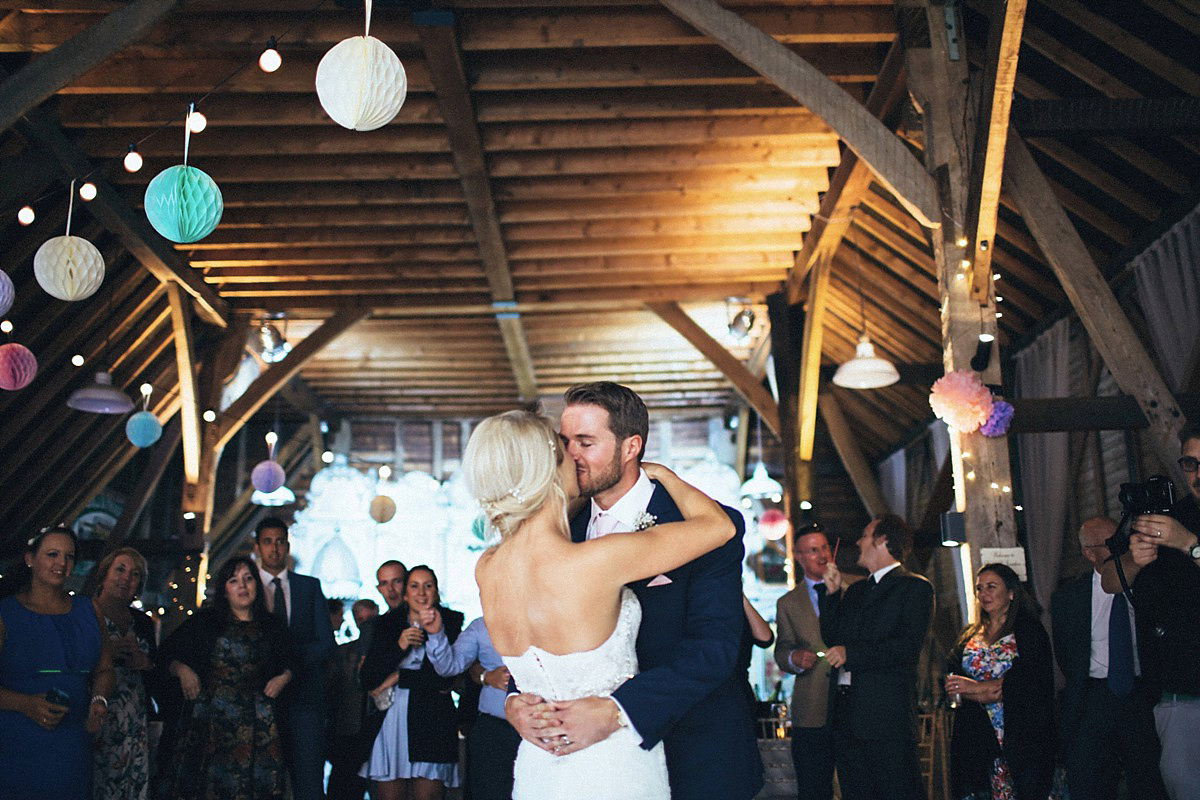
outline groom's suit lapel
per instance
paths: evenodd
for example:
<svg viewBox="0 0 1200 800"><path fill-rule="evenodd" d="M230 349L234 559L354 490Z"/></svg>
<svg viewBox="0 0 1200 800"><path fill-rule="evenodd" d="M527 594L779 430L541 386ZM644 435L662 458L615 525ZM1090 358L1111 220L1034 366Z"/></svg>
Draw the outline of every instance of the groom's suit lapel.
<svg viewBox="0 0 1200 800"><path fill-rule="evenodd" d="M578 543L585 541L588 524L590 520L590 513L591 505L588 501L583 506L570 521L570 530L572 541Z"/></svg>

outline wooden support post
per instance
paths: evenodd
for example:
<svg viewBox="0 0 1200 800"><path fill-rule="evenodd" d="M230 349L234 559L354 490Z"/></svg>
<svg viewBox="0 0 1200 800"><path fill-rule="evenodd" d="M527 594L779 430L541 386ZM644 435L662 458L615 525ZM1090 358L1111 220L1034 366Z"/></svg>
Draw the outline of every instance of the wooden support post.
<svg viewBox="0 0 1200 800"><path fill-rule="evenodd" d="M728 379L737 393L751 405L776 436L780 435L779 408L761 381L748 370L745 365L706 332L675 302L651 302L646 306L686 339Z"/></svg>
<svg viewBox="0 0 1200 800"><path fill-rule="evenodd" d="M926 167L937 183L942 218L950 222L932 235L940 299L944 370L968 370L982 334L996 336L994 293L989 290L982 302L973 297L970 287L969 246L962 225L966 217L969 168L968 155L976 123L969 112L966 53L959 44L957 59L952 57L947 35L946 5L925 1L925 20L929 34L929 47L910 47L906 52L908 79L925 119ZM975 433L963 435L951 430L950 462L955 481L958 510L964 511L972 561L977 565L980 546L1014 546L1017 541L1011 494L1002 490L1012 485L1007 439L994 439ZM998 384L1002 381L995 347L992 359L980 375L986 384ZM963 459L968 458L976 480L966 480ZM963 31L960 11L956 9L955 31Z"/></svg>
<svg viewBox="0 0 1200 800"><path fill-rule="evenodd" d="M166 287L170 307L177 368L181 399L180 421L182 434L184 473L186 482L195 482L199 480L202 443L201 439L199 402L192 325L191 303L175 282L167 282Z"/></svg>
<svg viewBox="0 0 1200 800"><path fill-rule="evenodd" d="M1177 436L1184 423L1182 414L1155 365L1146 352L1111 290L1022 139L1014 130L1008 136L1005 184L1021 210L1022 216L1087 330L1092 341L1120 388L1135 399L1149 423L1150 441L1161 464L1169 470L1177 482L1185 479L1176 462L1179 450Z"/></svg>
<svg viewBox="0 0 1200 800"><path fill-rule="evenodd" d="M825 319L832 265L831 260L824 260L815 266L811 274L807 306L805 310L803 339L797 389L798 406L797 437L798 456L801 461L811 461L813 455L820 384L820 371Z"/></svg>
<svg viewBox="0 0 1200 800"><path fill-rule="evenodd" d="M889 513L889 508L883 496L882 491L852 432L835 394L831 392L822 393L819 408L843 465L849 475L858 494L870 516L877 517Z"/></svg>

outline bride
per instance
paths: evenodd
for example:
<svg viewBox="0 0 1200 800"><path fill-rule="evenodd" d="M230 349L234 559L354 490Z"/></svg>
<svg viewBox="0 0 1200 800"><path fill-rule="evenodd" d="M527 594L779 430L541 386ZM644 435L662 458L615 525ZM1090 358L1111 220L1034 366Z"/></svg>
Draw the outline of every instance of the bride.
<svg viewBox="0 0 1200 800"><path fill-rule="evenodd" d="M588 696L608 694L638 670L635 643L642 611L636 597L625 584L672 570L727 542L735 533L731 521L716 503L660 465L643 464L648 474L665 486L686 521L659 525L637 533L615 534L578 544L570 542L567 506L578 494L574 462L566 458L559 437L546 419L528 412L512 411L484 420L472 435L464 456L465 477L491 523L500 531L503 540L480 558L476 570L486 626L497 649L521 690L538 694L551 704ZM606 740L562 757L523 740L514 767L514 800L543 800L564 797L611 800L660 799L670 797L662 745L643 751L631 729L624 726Z"/></svg>

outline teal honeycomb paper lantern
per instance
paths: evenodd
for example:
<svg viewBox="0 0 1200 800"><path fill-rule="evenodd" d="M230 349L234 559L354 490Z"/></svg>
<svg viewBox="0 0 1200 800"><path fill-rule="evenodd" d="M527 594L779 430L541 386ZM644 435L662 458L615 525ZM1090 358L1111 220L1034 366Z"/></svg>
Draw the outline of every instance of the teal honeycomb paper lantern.
<svg viewBox="0 0 1200 800"><path fill-rule="evenodd" d="M169 240L181 244L195 242L209 235L219 223L223 212L223 200L219 187L208 174L197 168L185 165L176 165L161 172L151 181L146 191L144 205L147 218L156 231Z"/></svg>
<svg viewBox="0 0 1200 800"><path fill-rule="evenodd" d="M126 424L126 434L129 441L137 447L142 448L149 447L158 441L162 433L162 425L154 414L148 411L141 411L130 416Z"/></svg>

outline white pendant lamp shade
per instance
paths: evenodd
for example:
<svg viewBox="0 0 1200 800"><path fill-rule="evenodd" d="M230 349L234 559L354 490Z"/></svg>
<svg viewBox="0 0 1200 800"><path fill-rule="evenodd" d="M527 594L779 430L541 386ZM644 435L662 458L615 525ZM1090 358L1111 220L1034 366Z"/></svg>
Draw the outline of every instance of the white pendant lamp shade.
<svg viewBox="0 0 1200 800"><path fill-rule="evenodd" d="M134 404L130 397L113 386L111 374L107 372L97 372L94 376L94 382L73 392L67 402L68 408L93 413L116 414L124 414L133 410Z"/></svg>
<svg viewBox="0 0 1200 800"><path fill-rule="evenodd" d="M257 489L252 493L251 502L254 504L266 507L278 507L292 504L296 501L296 497L293 491L285 485L282 485L271 492L263 492Z"/></svg>
<svg viewBox="0 0 1200 800"><path fill-rule="evenodd" d="M875 355L874 349L865 331L859 339L854 358L840 365L832 379L834 384L841 387L853 389L872 389L886 387L898 382L899 374L892 363Z"/></svg>
<svg viewBox="0 0 1200 800"><path fill-rule="evenodd" d="M48 294L65 301L78 301L91 296L103 282L105 268L103 259L99 251L91 242L76 236L65 235L51 238L41 245L34 257L34 271L36 280Z"/></svg>
<svg viewBox="0 0 1200 800"><path fill-rule="evenodd" d="M760 461L755 467L750 478L741 485L740 494L744 498L770 499L777 500L783 495L783 486L778 482L770 477L764 464Z"/></svg>
<svg viewBox="0 0 1200 800"><path fill-rule="evenodd" d="M389 123L398 113L406 98L407 82L405 70L397 55L383 42L369 35L347 38L328 51L319 63L316 74L316 91L322 107L336 123L348 129L360 131L375 130Z"/></svg>

